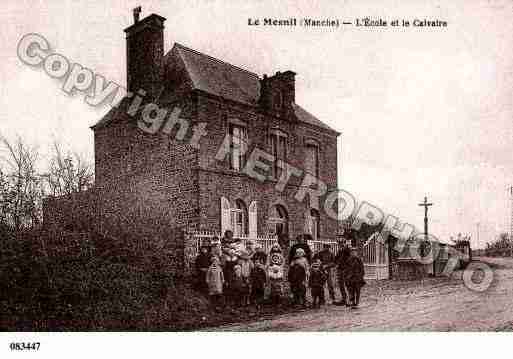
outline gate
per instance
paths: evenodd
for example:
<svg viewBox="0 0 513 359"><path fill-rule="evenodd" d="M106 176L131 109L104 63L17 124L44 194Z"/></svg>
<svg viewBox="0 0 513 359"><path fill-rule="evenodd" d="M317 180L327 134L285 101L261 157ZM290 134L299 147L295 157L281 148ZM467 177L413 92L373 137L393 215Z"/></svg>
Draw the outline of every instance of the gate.
<svg viewBox="0 0 513 359"><path fill-rule="evenodd" d="M363 248L363 254L362 258L365 269L365 279L383 280L389 278L389 269L388 246L378 232L376 232L370 236Z"/></svg>

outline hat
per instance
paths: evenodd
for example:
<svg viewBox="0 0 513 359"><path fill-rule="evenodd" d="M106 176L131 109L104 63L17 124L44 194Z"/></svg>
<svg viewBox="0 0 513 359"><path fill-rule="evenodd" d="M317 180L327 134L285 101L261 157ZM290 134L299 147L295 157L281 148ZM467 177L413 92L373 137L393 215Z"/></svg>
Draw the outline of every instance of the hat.
<svg viewBox="0 0 513 359"><path fill-rule="evenodd" d="M277 251L281 252L281 250L282 250L280 245L278 243L274 243L271 248L271 251Z"/></svg>

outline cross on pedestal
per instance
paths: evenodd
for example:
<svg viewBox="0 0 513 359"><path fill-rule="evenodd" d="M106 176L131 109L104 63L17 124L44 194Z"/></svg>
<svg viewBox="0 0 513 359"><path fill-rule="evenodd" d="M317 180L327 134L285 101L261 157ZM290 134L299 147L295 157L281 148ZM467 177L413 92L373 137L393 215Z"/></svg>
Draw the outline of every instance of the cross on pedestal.
<svg viewBox="0 0 513 359"><path fill-rule="evenodd" d="M422 206L423 206L425 210L424 223L424 228L425 240L428 240L428 207L433 205L433 203L428 203L427 198L427 196L424 197L424 202L417 205Z"/></svg>

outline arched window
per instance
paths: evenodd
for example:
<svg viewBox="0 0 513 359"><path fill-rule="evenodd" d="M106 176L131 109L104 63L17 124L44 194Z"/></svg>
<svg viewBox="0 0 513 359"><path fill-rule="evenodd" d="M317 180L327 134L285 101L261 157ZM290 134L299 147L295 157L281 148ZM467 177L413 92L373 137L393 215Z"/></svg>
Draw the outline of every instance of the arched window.
<svg viewBox="0 0 513 359"><path fill-rule="evenodd" d="M310 233L312 236L314 240L318 240L320 237L320 217L319 212L315 209L311 209L310 212Z"/></svg>
<svg viewBox="0 0 513 359"><path fill-rule="evenodd" d="M232 209L231 218L233 231L235 237L244 237L248 235L248 213L247 208L245 204L242 200L236 200L235 204L235 208Z"/></svg>
<svg viewBox="0 0 513 359"><path fill-rule="evenodd" d="M286 209L281 205L276 205L272 207L271 212L269 218L270 231L279 236L279 235L284 234L288 234L288 215Z"/></svg>

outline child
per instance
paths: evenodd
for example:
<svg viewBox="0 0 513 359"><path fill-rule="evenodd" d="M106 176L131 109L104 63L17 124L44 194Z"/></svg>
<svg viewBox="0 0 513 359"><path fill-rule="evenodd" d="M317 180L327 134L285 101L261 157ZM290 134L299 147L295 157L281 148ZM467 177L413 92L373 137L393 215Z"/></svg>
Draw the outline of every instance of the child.
<svg viewBox="0 0 513 359"><path fill-rule="evenodd" d="M297 248L296 251L293 261L295 263L300 265L304 268L306 276L308 277L309 271L309 263L307 258L305 254L305 251L301 248Z"/></svg>
<svg viewBox="0 0 513 359"><path fill-rule="evenodd" d="M301 305L306 308L306 289L305 282L307 277L307 273L305 267L303 259L304 251L301 249L297 249L296 254L293 261L291 262L288 274L288 277L290 284L291 291L293 295L293 303L297 305Z"/></svg>
<svg viewBox="0 0 513 359"><path fill-rule="evenodd" d="M208 286L206 280L206 274L210 265L211 260L210 259L211 255L210 254L210 246L203 245L200 249L200 253L197 257L195 262L196 272L196 287L200 292L204 294L208 294Z"/></svg>
<svg viewBox="0 0 513 359"><path fill-rule="evenodd" d="M321 259L317 258L312 265L309 280L309 285L311 289L312 301L312 306L319 308L322 303L324 303L324 285L327 279L327 275L324 271L321 266Z"/></svg>
<svg viewBox="0 0 513 359"><path fill-rule="evenodd" d="M254 266L254 264L249 255L246 251L242 251L239 256L238 264L241 268L241 272L242 278L247 288L247 291L245 297L245 301L241 305L245 305L249 304L249 294L251 278L251 272Z"/></svg>
<svg viewBox="0 0 513 359"><path fill-rule="evenodd" d="M222 299L223 289L224 280L223 271L220 265L220 261L217 256L213 256L211 260L211 264L207 272L206 279L208 285L211 302L214 307L216 311L219 310L219 306Z"/></svg>
<svg viewBox="0 0 513 359"><path fill-rule="evenodd" d="M254 263L261 262L264 266L267 262L267 255L261 246L256 246L255 251L255 252L252 257Z"/></svg>
<svg viewBox="0 0 513 359"><path fill-rule="evenodd" d="M221 242L220 241L218 237L213 237L210 242L210 255L212 256L216 256L221 259L222 258ZM221 260L221 265L223 265L223 261Z"/></svg>
<svg viewBox="0 0 513 359"><path fill-rule="evenodd" d="M258 260L260 261L256 261L255 265L252 270L251 275L251 299L252 303L256 304L258 310L260 308L264 301L265 291L265 287L267 279L265 267L263 260Z"/></svg>
<svg viewBox="0 0 513 359"><path fill-rule="evenodd" d="M273 305L280 305L283 288L283 266L284 260L281 248L279 244L275 244L271 249L269 257L270 259L270 264L268 273L270 281L270 287L271 291L270 295Z"/></svg>
<svg viewBox="0 0 513 359"><path fill-rule="evenodd" d="M269 268L270 289L271 289L270 295L272 304L276 306L280 304L281 300L282 293L283 271L282 267L276 264L272 264Z"/></svg>
<svg viewBox="0 0 513 359"><path fill-rule="evenodd" d="M244 278L242 274L242 267L238 264L234 266L234 271L231 288L232 303L238 307L244 306L247 304L249 291L249 286L247 282Z"/></svg>
<svg viewBox="0 0 513 359"><path fill-rule="evenodd" d="M246 241L245 250L248 255L251 260L255 252L255 244L253 240L249 239L247 240Z"/></svg>

